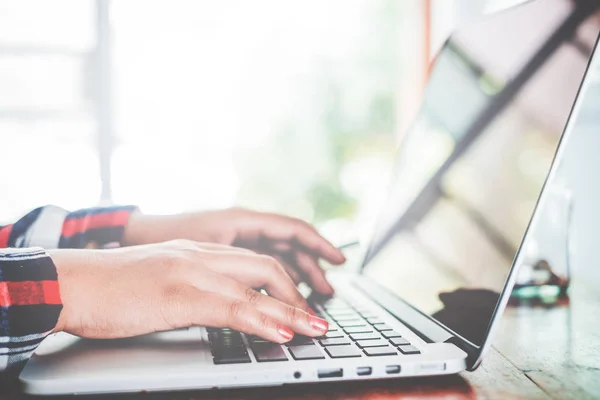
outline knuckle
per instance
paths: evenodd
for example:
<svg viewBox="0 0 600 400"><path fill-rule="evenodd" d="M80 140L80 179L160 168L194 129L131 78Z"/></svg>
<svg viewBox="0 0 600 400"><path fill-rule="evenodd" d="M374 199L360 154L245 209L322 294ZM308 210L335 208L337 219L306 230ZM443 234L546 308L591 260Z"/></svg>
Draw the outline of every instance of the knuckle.
<svg viewBox="0 0 600 400"><path fill-rule="evenodd" d="M302 308L307 308L308 306L308 304L306 300L302 294L296 290L294 295L293 295L295 303L299 305Z"/></svg>
<svg viewBox="0 0 600 400"><path fill-rule="evenodd" d="M289 306L291 307L287 307L286 312L286 320L291 323L293 324L297 323L300 317L300 315L299 310L294 307Z"/></svg>
<svg viewBox="0 0 600 400"><path fill-rule="evenodd" d="M176 301L180 298L184 290L183 285L173 284L166 284L162 289L162 294L163 298L167 299L171 302Z"/></svg>
<svg viewBox="0 0 600 400"><path fill-rule="evenodd" d="M182 285L170 284L163 287L161 295L162 300L159 309L159 315L165 324L170 328L174 328L189 320L189 316L185 304L182 300L185 296L186 288Z"/></svg>
<svg viewBox="0 0 600 400"><path fill-rule="evenodd" d="M294 222L297 228L298 229L302 231L311 231L311 232L315 230L313 226L309 223L303 220L299 219L294 219Z"/></svg>
<svg viewBox="0 0 600 400"><path fill-rule="evenodd" d="M188 248L192 247L194 242L188 239L175 239L170 241L171 244L178 248L188 249Z"/></svg>
<svg viewBox="0 0 600 400"><path fill-rule="evenodd" d="M255 306L260 302L261 298L262 295L257 291L250 287L245 290L245 297L247 302L251 305Z"/></svg>
<svg viewBox="0 0 600 400"><path fill-rule="evenodd" d="M271 272L278 272L282 267L278 261L274 258L272 256L264 255L259 255L262 264L263 264L268 268L269 268Z"/></svg>
<svg viewBox="0 0 600 400"><path fill-rule="evenodd" d="M163 256L159 262L160 267L166 275L167 281L172 280L178 280L182 278L187 273L189 266L188 260L180 254L175 253L171 253Z"/></svg>
<svg viewBox="0 0 600 400"><path fill-rule="evenodd" d="M233 321L238 320L239 320L242 314L244 307L243 302L239 300L234 300L229 304L228 309L228 313L229 319Z"/></svg>
<svg viewBox="0 0 600 400"><path fill-rule="evenodd" d="M258 326L261 331L270 327L270 320L268 316L264 314L261 314L258 322L259 326Z"/></svg>

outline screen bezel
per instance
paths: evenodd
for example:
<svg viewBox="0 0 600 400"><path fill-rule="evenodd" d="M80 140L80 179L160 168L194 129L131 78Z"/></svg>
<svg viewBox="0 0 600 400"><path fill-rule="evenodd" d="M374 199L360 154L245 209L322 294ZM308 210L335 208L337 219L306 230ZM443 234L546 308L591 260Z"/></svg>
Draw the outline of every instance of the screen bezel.
<svg viewBox="0 0 600 400"><path fill-rule="evenodd" d="M558 141L552 161L527 225L506 278L504 286L500 294L492 315L482 343L480 346L473 343L402 298L398 294L388 290L393 295L423 316L454 336L448 341L455 344L468 354L467 363L467 370L471 371L477 368L490 345L490 339L498 328L498 321L508 303L517 275L518 266L523 262L523 245L530 231L531 226L537 221L539 205L546 199L546 189L551 181L555 178L560 160L564 157L564 144L573 132L575 121L580 109L583 95L589 86L588 76L591 66L600 56L597 51L600 40L600 32L599 32L589 58L562 133ZM363 275L372 254L372 245L378 229L381 225L381 220L377 219L374 230L369 234L370 239L363 249L359 271ZM403 138L399 148L401 149L408 135ZM412 130L412 123L406 132ZM448 44L447 40L442 49ZM507 9L500 12L511 11Z"/></svg>

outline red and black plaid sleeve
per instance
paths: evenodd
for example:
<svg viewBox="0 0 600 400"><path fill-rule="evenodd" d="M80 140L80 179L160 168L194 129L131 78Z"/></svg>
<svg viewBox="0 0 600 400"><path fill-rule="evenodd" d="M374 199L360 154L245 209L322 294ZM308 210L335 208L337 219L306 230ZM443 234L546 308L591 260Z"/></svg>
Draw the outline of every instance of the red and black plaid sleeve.
<svg viewBox="0 0 600 400"><path fill-rule="evenodd" d="M137 208L130 206L123 206L121 207L105 207L86 209L73 212L67 214L64 221L58 246L60 248L84 248L93 243L95 247L99 248L120 246L125 226L131 214Z"/></svg>
<svg viewBox="0 0 600 400"><path fill-rule="evenodd" d="M0 371L7 370L9 375L13 372L18 372L40 343L56 325L62 306L55 267L51 259L42 248L28 248L26 249L0 249Z"/></svg>
<svg viewBox="0 0 600 400"><path fill-rule="evenodd" d="M137 209L132 206L106 207L91 208L70 212L54 206L46 206L34 210L26 215L14 224L0 227L0 248L14 247L19 248L39 246L46 249L61 248L84 248L93 243L94 247L119 246L121 241L125 226L131 213Z"/></svg>
<svg viewBox="0 0 600 400"><path fill-rule="evenodd" d="M56 269L53 262L44 249L59 248L83 248L93 243L93 247L98 248L119 246L128 218L136 207L109 207L86 209L73 212L68 212L58 207L48 206L33 210L14 224L0 227L0 371L18 372L39 344L55 327L62 307Z"/></svg>

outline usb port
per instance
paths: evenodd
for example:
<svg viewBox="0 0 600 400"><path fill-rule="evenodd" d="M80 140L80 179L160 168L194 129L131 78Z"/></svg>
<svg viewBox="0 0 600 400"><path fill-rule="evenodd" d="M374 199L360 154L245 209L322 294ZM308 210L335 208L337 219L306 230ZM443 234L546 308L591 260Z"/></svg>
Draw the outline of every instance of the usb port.
<svg viewBox="0 0 600 400"><path fill-rule="evenodd" d="M400 373L400 369L401 370L399 365L389 365L387 366L386 367L386 373L389 374L396 374Z"/></svg>
<svg viewBox="0 0 600 400"><path fill-rule="evenodd" d="M364 376L371 375L372 371L372 368L370 367L357 367L357 368L356 372L358 376Z"/></svg>
<svg viewBox="0 0 600 400"><path fill-rule="evenodd" d="M320 369L316 372L318 372L318 378L322 379L343 377L343 370L342 368L334 369Z"/></svg>

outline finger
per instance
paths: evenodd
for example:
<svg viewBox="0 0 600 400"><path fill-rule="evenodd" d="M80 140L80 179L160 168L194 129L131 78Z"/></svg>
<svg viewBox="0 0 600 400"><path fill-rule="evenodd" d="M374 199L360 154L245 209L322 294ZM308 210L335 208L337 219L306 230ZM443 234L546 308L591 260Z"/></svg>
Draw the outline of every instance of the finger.
<svg viewBox="0 0 600 400"><path fill-rule="evenodd" d="M273 257L283 266L285 270L293 281L297 285L303 281L301 276L300 275L282 256L274 255Z"/></svg>
<svg viewBox="0 0 600 400"><path fill-rule="evenodd" d="M325 334L329 328L329 324L323 319L315 316L305 311L282 302L274 298L261 293L238 282L231 280L228 283L224 282L224 286L227 286L227 294L237 299L242 300L248 303L264 314L274 318L295 332L308 336L320 336Z"/></svg>
<svg viewBox="0 0 600 400"><path fill-rule="evenodd" d="M294 243L287 240L270 240L269 243L269 249L275 252L282 253L287 253L293 250Z"/></svg>
<svg viewBox="0 0 600 400"><path fill-rule="evenodd" d="M251 335L255 335L267 340L278 343L285 343L292 339L294 335L293 331L274 318L262 313L245 301L215 293L195 290L179 300L186 312L186 321L183 325L190 326L194 325L234 329Z"/></svg>
<svg viewBox="0 0 600 400"><path fill-rule="evenodd" d="M219 286L222 294L229 296L248 303L262 313L271 317L298 333L309 336L319 336L325 334L328 329L328 323L324 320L298 308L286 304L274 298L261 293L241 283L223 276L223 280Z"/></svg>
<svg viewBox="0 0 600 400"><path fill-rule="evenodd" d="M200 249L205 250L220 252L242 253L249 254L257 254L254 251L244 248L226 245L216 243L202 242L195 243Z"/></svg>
<svg viewBox="0 0 600 400"><path fill-rule="evenodd" d="M325 272L318 264L316 260L305 252L298 251L296 254L296 264L304 273L308 278L310 286L317 291L323 294L329 295L333 294L334 290L333 288L326 278Z"/></svg>
<svg viewBox="0 0 600 400"><path fill-rule="evenodd" d="M264 214L267 221L261 220L262 223L258 224L257 228L263 236L276 240L294 241L319 256L336 265L343 264L346 260L342 252L335 247L327 240L319 234L313 226L301 220L274 214Z"/></svg>
<svg viewBox="0 0 600 400"><path fill-rule="evenodd" d="M204 291L214 292L218 290L217 294L229 297L249 304L265 315L274 318L280 323L290 328L295 332L310 336L319 336L324 334L328 329L328 323L324 320L296 307L284 303L272 297L265 295L238 281L229 277L209 271L204 271L203 278L203 283L210 288Z"/></svg>
<svg viewBox="0 0 600 400"><path fill-rule="evenodd" d="M301 294L292 279L287 273L281 264L272 257L263 255L231 254L215 253L216 256L209 262L205 263L206 267L220 274L231 278L248 286L253 288L264 287L270 295L286 303L303 310L308 311L310 308L306 300Z"/></svg>
<svg viewBox="0 0 600 400"><path fill-rule="evenodd" d="M274 256L282 265L288 274L292 279L297 286L302 282L307 282L309 281L303 272L294 267L291 263L296 261L292 261L295 257L289 254L288 255ZM316 315L316 313L311 306L307 311L310 315Z"/></svg>

